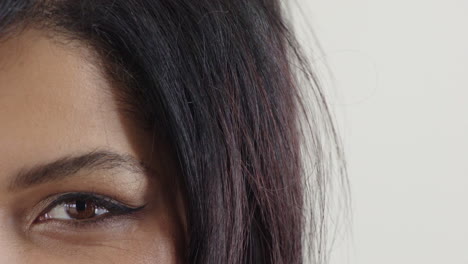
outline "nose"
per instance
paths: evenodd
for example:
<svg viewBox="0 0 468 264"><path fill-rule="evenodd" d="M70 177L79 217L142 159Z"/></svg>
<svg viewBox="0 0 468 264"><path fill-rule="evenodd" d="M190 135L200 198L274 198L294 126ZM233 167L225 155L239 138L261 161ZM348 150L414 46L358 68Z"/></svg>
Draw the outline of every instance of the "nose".
<svg viewBox="0 0 468 264"><path fill-rule="evenodd" d="M15 227L15 222L13 217L7 215L4 210L0 209L0 264L12 264L27 263L23 260L25 260L27 256L26 252L27 250L25 246L27 243L20 241L22 240Z"/></svg>

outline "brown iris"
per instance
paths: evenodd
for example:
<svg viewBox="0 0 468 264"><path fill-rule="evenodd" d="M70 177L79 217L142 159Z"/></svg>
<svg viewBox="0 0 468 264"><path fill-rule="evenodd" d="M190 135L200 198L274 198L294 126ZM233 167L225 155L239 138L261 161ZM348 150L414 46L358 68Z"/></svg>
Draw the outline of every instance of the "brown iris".
<svg viewBox="0 0 468 264"><path fill-rule="evenodd" d="M75 200L65 204L66 211L70 218L77 219L86 219L94 217L96 214L96 205L92 201L86 200Z"/></svg>

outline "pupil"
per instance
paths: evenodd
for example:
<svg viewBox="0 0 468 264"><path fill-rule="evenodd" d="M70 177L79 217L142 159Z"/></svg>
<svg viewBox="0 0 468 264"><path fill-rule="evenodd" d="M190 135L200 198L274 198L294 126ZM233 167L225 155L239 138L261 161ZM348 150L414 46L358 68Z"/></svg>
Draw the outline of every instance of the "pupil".
<svg viewBox="0 0 468 264"><path fill-rule="evenodd" d="M86 210L86 205L87 205L86 201L81 200L77 200L76 203L76 207L75 207L77 211L82 211Z"/></svg>

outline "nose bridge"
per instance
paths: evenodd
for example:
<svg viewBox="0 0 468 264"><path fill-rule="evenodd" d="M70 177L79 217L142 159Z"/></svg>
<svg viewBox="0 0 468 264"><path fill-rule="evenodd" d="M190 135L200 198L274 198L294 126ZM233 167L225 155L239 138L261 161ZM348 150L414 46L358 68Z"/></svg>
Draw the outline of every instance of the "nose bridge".
<svg viewBox="0 0 468 264"><path fill-rule="evenodd" d="M16 231L14 224L14 219L10 216L2 209L0 209L0 264L6 263L10 264L22 263L21 258L25 257L25 248L22 244L20 239Z"/></svg>

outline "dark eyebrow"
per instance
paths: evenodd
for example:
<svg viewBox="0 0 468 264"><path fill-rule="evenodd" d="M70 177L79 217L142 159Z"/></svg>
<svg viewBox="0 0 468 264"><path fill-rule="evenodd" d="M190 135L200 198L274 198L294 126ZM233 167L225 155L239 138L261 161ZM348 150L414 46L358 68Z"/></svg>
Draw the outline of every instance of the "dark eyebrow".
<svg viewBox="0 0 468 264"><path fill-rule="evenodd" d="M81 170L101 170L124 169L133 173L140 173L146 170L143 163L138 161L130 155L117 153L104 150L95 150L78 156L67 156L46 164L42 164L28 169L22 169L13 179L10 183L8 188L10 191L25 188L44 183L63 179L74 175Z"/></svg>

